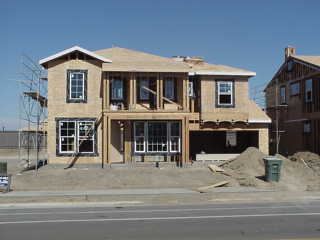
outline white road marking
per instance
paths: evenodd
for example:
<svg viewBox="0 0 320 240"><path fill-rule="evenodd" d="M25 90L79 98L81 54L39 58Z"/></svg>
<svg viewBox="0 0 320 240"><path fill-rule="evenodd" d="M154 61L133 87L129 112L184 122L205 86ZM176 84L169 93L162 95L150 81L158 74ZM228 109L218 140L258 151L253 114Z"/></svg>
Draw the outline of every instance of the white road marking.
<svg viewBox="0 0 320 240"><path fill-rule="evenodd" d="M48 220L34 220L18 221L14 221L0 222L0 225L17 224L26 224L49 223L55 223L78 222L105 222L128 221L146 221L169 220L178 220L201 219L210 219L233 218L240 218L263 217L270 217L293 216L319 216L320 212L315 212L317 213L291 213L263 214L241 215L232 215L210 216L197 216L175 217L158 217L136 218L119 218L111 219L113 218L83 219L70 219Z"/></svg>
<svg viewBox="0 0 320 240"><path fill-rule="evenodd" d="M91 211L68 211L58 212L54 211L40 212L25 212L5 213L1 213L0 211L0 216L23 215L37 215L58 214L64 214L62 215L71 214L87 214L108 213L146 213L167 212L183 212L204 211L208 211L215 210L213 211L239 210L247 210L268 209L280 209L301 208L319 208L319 206L297 205L293 205L295 206L280 206L258 207L235 207L213 208L201 208L179 209L157 209L135 210L113 210Z"/></svg>

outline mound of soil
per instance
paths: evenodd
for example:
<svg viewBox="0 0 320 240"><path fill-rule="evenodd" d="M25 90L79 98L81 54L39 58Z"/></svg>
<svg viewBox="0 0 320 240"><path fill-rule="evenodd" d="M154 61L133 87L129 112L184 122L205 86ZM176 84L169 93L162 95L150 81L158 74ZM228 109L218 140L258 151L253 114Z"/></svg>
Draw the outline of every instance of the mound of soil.
<svg viewBox="0 0 320 240"><path fill-rule="evenodd" d="M308 152L298 152L288 158L293 161L305 161L306 164L320 175L320 156L314 153Z"/></svg>
<svg viewBox="0 0 320 240"><path fill-rule="evenodd" d="M276 157L282 160L281 176L279 182L267 182L264 180L265 170L265 166L263 158L267 156L258 150L258 148L250 147L236 158L224 164L223 167L234 178L238 181L239 185L246 186L251 186L264 189L285 190L293 191L316 190L320 190L320 179L318 173L311 168L307 166L301 161L293 161L286 158L281 155L276 155ZM304 159L309 163L314 162L315 158L309 158L310 160Z"/></svg>

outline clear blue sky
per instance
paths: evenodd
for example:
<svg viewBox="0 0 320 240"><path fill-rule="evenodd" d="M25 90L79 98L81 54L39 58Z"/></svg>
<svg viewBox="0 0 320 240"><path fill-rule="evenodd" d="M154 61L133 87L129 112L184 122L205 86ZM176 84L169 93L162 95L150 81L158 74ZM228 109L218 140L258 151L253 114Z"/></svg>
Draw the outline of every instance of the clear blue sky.
<svg viewBox="0 0 320 240"><path fill-rule="evenodd" d="M0 105L0 127L4 126L8 129L14 129L18 127L18 93L17 76L21 53L26 53L37 61L42 58L75 45L79 45L90 50L108 48L114 45L143 51L169 57L174 55L203 56L209 63L218 63L251 70L257 72L257 77L250 79L251 86L257 86L269 81L283 60L283 50L285 46L292 45L297 47L297 54L304 55L320 55L320 20L319 15L320 1L271 0L267 1L249 0L220 1L208 0L165 0L105 1L57 0L53 1L21 0L2 0L0 8L0 24L1 38L0 51L2 55L0 59L0 80L1 84Z"/></svg>

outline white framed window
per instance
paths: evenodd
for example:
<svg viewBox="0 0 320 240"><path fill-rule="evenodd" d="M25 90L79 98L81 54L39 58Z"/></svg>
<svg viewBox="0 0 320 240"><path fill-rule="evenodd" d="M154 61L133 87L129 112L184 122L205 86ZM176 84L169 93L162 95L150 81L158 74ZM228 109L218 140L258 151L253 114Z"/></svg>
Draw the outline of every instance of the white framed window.
<svg viewBox="0 0 320 240"><path fill-rule="evenodd" d="M233 81L218 81L217 84L217 94L218 106L233 106Z"/></svg>
<svg viewBox="0 0 320 240"><path fill-rule="evenodd" d="M85 74L82 72L72 71L71 73L70 71L69 85L70 83L69 95L69 99L74 100L84 100L84 90L85 86L84 84Z"/></svg>
<svg viewBox="0 0 320 240"><path fill-rule="evenodd" d="M96 150L95 146L96 136L94 120L69 119L63 120L57 120L58 132L59 136L58 137L59 141L57 142L58 146L57 147L58 151L57 154L65 155L77 153L86 154L96 154Z"/></svg>
<svg viewBox="0 0 320 240"><path fill-rule="evenodd" d="M170 122L169 126L170 136L170 152L180 152L180 143L181 137L180 139L181 134L180 127L180 123L178 122Z"/></svg>
<svg viewBox="0 0 320 240"><path fill-rule="evenodd" d="M181 135L180 122L176 121L135 121L134 124L134 153L150 153L152 154L157 153L177 153L181 151Z"/></svg>
<svg viewBox="0 0 320 240"><path fill-rule="evenodd" d="M123 80L121 79L113 79L111 82L111 100L123 100Z"/></svg>
<svg viewBox="0 0 320 240"><path fill-rule="evenodd" d="M145 78L141 78L139 81L139 96L140 100L149 100L149 95L150 95L148 91L145 89L144 88L144 87L149 88L149 80Z"/></svg>
<svg viewBox="0 0 320 240"><path fill-rule="evenodd" d="M164 96L170 100L175 100L175 79L171 77L167 77L166 79L165 77L164 86Z"/></svg>
<svg viewBox="0 0 320 240"><path fill-rule="evenodd" d="M286 87L285 86L281 86L280 89L280 104L285 104L286 102Z"/></svg>
<svg viewBox="0 0 320 240"><path fill-rule="evenodd" d="M140 121L134 123L134 151L138 153L145 152L145 134L146 132L145 127L146 127L144 122Z"/></svg>
<svg viewBox="0 0 320 240"><path fill-rule="evenodd" d="M312 102L313 93L312 84L312 79L307 79L305 82L305 101L306 103L311 102Z"/></svg>
<svg viewBox="0 0 320 240"><path fill-rule="evenodd" d="M148 122L147 124L148 128L147 136L148 134L147 143L147 150L149 153L153 153L158 152L158 153L167 152L168 150L168 137L167 122L160 122L156 121L154 122Z"/></svg>
<svg viewBox="0 0 320 240"><path fill-rule="evenodd" d="M290 86L290 94L291 96L295 96L300 94L300 82L294 82L296 83L292 83Z"/></svg>
<svg viewBox="0 0 320 240"><path fill-rule="evenodd" d="M78 152L81 153L94 153L94 122L92 121L78 121L77 123L78 129L78 136L77 140Z"/></svg>
<svg viewBox="0 0 320 240"><path fill-rule="evenodd" d="M75 152L76 140L76 122L74 121L60 121L59 124L59 152L62 153L73 153Z"/></svg>
<svg viewBox="0 0 320 240"><path fill-rule="evenodd" d="M305 121L304 120L303 132L306 133L311 133L311 121L309 120Z"/></svg>

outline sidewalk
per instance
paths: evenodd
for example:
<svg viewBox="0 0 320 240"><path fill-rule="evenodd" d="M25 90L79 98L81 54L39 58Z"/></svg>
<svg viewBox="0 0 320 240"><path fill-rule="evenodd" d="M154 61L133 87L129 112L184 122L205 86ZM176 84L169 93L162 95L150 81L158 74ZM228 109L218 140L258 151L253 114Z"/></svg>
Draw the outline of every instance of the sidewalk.
<svg viewBox="0 0 320 240"><path fill-rule="evenodd" d="M99 206L103 205L112 206L147 205L158 205L179 204L179 205L194 204L236 203L255 202L270 202L309 201L320 200L320 192L294 192L264 191L253 188L240 188L222 187L214 189L207 193L199 193L198 191L184 188L170 188L148 189L119 189L97 190L75 191L19 191L0 194L0 208L13 207L25 207L29 206L33 207L48 206L52 205L62 207L82 205Z"/></svg>

